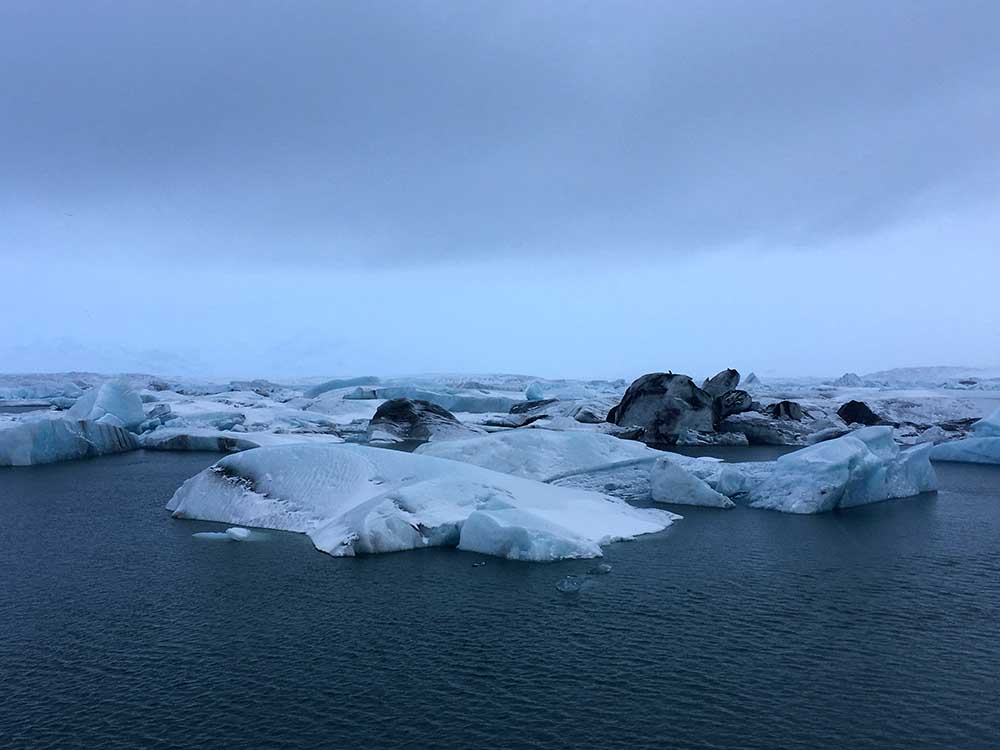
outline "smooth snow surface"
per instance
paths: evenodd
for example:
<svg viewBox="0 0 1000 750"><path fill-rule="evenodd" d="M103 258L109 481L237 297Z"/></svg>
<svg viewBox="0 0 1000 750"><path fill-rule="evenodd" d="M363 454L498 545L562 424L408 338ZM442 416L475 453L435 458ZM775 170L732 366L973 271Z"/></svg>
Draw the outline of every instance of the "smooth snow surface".
<svg viewBox="0 0 1000 750"><path fill-rule="evenodd" d="M591 471L629 460L646 459L651 463L664 454L638 442L625 440L601 433L577 431L557 431L538 429L520 429L457 441L424 444L416 449L417 454L450 459L517 476L544 481L550 481L574 473Z"/></svg>
<svg viewBox="0 0 1000 750"><path fill-rule="evenodd" d="M228 456L184 483L167 504L174 516L307 533L317 548L336 556L397 551L441 545L514 559L539 561L600 556L600 545L664 529L678 516L659 510L634 508L612 497L580 490L553 486L434 457L352 445L311 445L302 444L257 449Z"/></svg>

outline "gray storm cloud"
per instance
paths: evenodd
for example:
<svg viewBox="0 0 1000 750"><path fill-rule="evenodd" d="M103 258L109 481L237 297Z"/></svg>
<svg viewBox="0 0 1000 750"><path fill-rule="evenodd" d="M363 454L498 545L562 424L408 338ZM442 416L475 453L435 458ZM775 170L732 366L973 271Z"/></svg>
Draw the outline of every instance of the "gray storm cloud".
<svg viewBox="0 0 1000 750"><path fill-rule="evenodd" d="M363 288L393 287L378 303L386 326L428 303L420 291L448 294L480 284L493 294L471 300L464 316L488 329L499 314L476 309L506 303L514 329L560 325L561 300L586 291L596 339L609 340L630 324L627 367L655 359L640 343L656 339L649 309L619 314L644 303L609 296L609 276L622 272L643 278L617 293L682 298L694 306L745 299L744 319L763 327L796 310L780 303L782 283L808 288L833 311L848 280L833 288L830 271L854 262L880 303L871 315L915 303L892 275L928 295L944 265L967 262L980 280L998 271L996 224L989 220L1000 198L1000 6L992 2L519 3L137 2L67 3L8 0L0 8L0 250L9 268L37 280L46 294L112 294L98 279L114 279L136 306L154 299L198 307L212 288L236 290L261 313L282 309L280 331L261 323L255 340L270 351L336 308L337 338L365 327ZM5 368L74 366L66 358L39 354L50 340L111 341L112 312L73 320L36 309L37 291L13 284L0 304L17 326L8 336ZM994 363L998 314L979 309L980 319L940 351L921 351L909 328L895 347L873 346L873 367L947 357ZM522 351L513 339L481 356L453 362L457 366L578 367L608 373L600 357L571 356L551 337ZM168 350L198 341L199 330L145 312L145 328L118 334L132 350L154 338ZM353 305L263 293L253 274L269 274L283 285L322 281L335 299L359 298ZM434 336L395 361L402 368L434 369L453 342ZM527 316L509 289L535 273L547 274ZM349 370L370 351L359 337L342 357L309 365ZM775 361L800 373L815 365L815 343ZM754 273L754 258L773 272L780 256L786 276L776 287ZM672 279L708 278L702 295L678 295ZM698 337L685 330L680 354L698 357ZM937 310L959 329L961 302ZM205 269L195 284L181 279L178 266ZM406 270L431 276L418 285L405 283Z"/></svg>

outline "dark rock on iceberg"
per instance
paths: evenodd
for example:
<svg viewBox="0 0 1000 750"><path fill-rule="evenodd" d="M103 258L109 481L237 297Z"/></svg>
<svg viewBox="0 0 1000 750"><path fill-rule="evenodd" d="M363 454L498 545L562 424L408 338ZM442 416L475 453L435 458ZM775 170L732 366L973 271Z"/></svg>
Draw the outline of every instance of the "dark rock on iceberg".
<svg viewBox="0 0 1000 750"><path fill-rule="evenodd" d="M853 400L846 403L839 408L837 412L838 416L848 424L858 423L867 426L882 424L883 422L882 418L871 410L864 402Z"/></svg>
<svg viewBox="0 0 1000 750"><path fill-rule="evenodd" d="M726 393L737 388L740 382L740 374L737 370L729 368L708 379L706 379L702 385L702 389L713 397L721 397Z"/></svg>
<svg viewBox="0 0 1000 750"><path fill-rule="evenodd" d="M369 424L367 434L369 441L379 433L401 440L429 440L438 435L477 431L460 422L451 412L435 404L422 400L403 398L398 398L387 401L379 406Z"/></svg>
<svg viewBox="0 0 1000 750"><path fill-rule="evenodd" d="M542 399L538 400L531 400L518 403L512 405L509 412L511 414L526 414L549 405L556 403L558 399Z"/></svg>
<svg viewBox="0 0 1000 750"><path fill-rule="evenodd" d="M652 373L640 377L629 386L620 403L609 412L607 420L619 426L642 428L644 442L670 444L675 443L678 435L687 430L699 432L713 432L715 425L714 399L685 375L669 373Z"/></svg>
<svg viewBox="0 0 1000 750"><path fill-rule="evenodd" d="M776 419L799 421L803 418L803 412L802 408L798 403L787 400L783 400L764 407L767 414Z"/></svg>
<svg viewBox="0 0 1000 750"><path fill-rule="evenodd" d="M727 417L752 410L753 402L752 397L748 392L741 390L731 390L715 398L714 404L716 415L716 425Z"/></svg>

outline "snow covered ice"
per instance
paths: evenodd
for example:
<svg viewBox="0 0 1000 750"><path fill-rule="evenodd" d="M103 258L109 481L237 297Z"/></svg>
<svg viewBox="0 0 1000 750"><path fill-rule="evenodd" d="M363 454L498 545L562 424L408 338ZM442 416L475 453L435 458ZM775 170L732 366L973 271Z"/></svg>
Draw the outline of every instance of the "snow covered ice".
<svg viewBox="0 0 1000 750"><path fill-rule="evenodd" d="M175 516L307 533L318 549L339 556L407 550L431 546L448 546L511 559L541 561L601 556L600 545L666 529L678 516L662 510L636 508L609 496L571 488L556 487L444 459L352 445L301 444L257 449L228 456L181 485L167 506Z"/></svg>

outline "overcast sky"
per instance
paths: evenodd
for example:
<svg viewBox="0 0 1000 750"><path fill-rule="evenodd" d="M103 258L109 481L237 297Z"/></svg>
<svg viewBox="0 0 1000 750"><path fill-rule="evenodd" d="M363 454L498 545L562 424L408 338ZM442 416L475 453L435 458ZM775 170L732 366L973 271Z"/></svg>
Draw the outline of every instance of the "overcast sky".
<svg viewBox="0 0 1000 750"><path fill-rule="evenodd" d="M1000 2L984 2L569 2L243 2L4 0L0 4L0 310L0 371L84 369L265 376L452 371L626 377L654 369L706 373L731 365L763 373L828 374L926 364L1000 366Z"/></svg>

